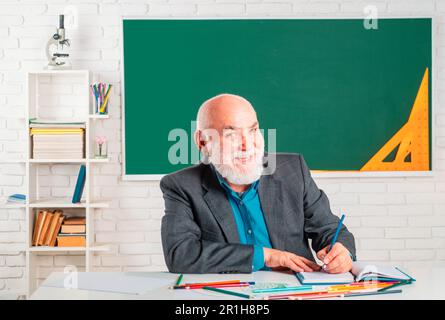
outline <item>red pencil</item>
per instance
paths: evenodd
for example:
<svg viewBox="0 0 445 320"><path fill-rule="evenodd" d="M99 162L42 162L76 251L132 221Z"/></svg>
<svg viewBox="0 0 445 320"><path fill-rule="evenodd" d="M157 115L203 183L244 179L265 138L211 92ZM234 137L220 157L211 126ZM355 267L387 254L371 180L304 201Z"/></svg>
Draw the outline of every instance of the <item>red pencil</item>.
<svg viewBox="0 0 445 320"><path fill-rule="evenodd" d="M229 280L225 281L210 282L196 283L185 283L180 285L185 286L196 286L194 285L205 286L211 285L228 284L239 283L242 281L238 280Z"/></svg>
<svg viewBox="0 0 445 320"><path fill-rule="evenodd" d="M207 286L208 287L230 287L247 286L255 284L255 282L242 282L238 281L238 282L218 282L206 284L202 284L198 283L194 284L185 284L171 287L174 289L200 289Z"/></svg>
<svg viewBox="0 0 445 320"><path fill-rule="evenodd" d="M184 289L192 290L197 289L201 289L204 287L221 288L241 287L246 287L250 285L249 283L239 283L237 284L228 284L214 285L208 286L210 285L204 286L186 286Z"/></svg>

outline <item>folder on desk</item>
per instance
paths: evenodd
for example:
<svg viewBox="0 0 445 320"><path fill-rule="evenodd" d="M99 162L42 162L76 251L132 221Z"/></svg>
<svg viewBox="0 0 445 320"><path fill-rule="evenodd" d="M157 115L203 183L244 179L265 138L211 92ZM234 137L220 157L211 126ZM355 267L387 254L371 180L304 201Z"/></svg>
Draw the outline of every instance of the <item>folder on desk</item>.
<svg viewBox="0 0 445 320"><path fill-rule="evenodd" d="M140 295L150 291L158 290L172 283L172 279L161 279L147 274L143 275L137 272L80 272L76 274L77 279L76 288L82 290L100 291L114 293ZM40 285L44 287L51 287L66 288L66 281L67 275L61 272L53 274Z"/></svg>
<svg viewBox="0 0 445 320"><path fill-rule="evenodd" d="M304 272L296 273L296 276L300 283L304 285L321 285L344 284L363 281L378 281L382 282L397 281L405 281L410 282L416 280L395 266L382 266L372 265L368 263L354 262L351 272L336 274L330 274L324 271L318 272Z"/></svg>

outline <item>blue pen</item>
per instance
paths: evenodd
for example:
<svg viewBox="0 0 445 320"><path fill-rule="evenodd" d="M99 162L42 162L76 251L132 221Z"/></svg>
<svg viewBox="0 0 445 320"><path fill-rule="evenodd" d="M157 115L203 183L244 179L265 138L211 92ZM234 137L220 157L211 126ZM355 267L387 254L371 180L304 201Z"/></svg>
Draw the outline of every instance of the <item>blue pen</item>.
<svg viewBox="0 0 445 320"><path fill-rule="evenodd" d="M336 231L329 247L327 251L328 254L332 248L335 244L337 240L342 224L345 218L345 217L344 213L341 217L337 227ZM326 267L326 264L323 264L322 269L323 267L323 271Z"/></svg>

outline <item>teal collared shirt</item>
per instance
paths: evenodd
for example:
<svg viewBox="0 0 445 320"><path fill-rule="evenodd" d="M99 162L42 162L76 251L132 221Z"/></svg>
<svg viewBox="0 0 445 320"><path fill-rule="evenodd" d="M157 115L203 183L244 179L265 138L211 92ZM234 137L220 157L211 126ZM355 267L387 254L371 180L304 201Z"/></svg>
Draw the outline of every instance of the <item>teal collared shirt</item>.
<svg viewBox="0 0 445 320"><path fill-rule="evenodd" d="M263 247L272 248L269 236L260 202L258 192L259 180L258 180L251 184L247 190L240 195L240 194L232 190L220 174L216 170L213 166L211 166L217 177L220 184L226 192L229 200L237 227L240 240L240 243L245 244L253 245L254 249L252 270L256 271L265 268Z"/></svg>

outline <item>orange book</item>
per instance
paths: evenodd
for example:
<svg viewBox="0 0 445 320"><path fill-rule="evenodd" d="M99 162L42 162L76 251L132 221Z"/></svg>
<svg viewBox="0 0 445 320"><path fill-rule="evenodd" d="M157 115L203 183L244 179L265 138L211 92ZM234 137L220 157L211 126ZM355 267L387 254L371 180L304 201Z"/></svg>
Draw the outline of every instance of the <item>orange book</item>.
<svg viewBox="0 0 445 320"><path fill-rule="evenodd" d="M85 247L86 245L86 239L84 235L82 236L70 236L72 235L66 236L60 236L60 234L57 238L58 247Z"/></svg>
<svg viewBox="0 0 445 320"><path fill-rule="evenodd" d="M64 217L62 214L60 217L59 215L58 221L51 239L50 242L49 246L55 246L57 238L57 236L61 227L62 223L64 219Z"/></svg>
<svg viewBox="0 0 445 320"><path fill-rule="evenodd" d="M84 233L86 232L86 225L64 225L66 224L62 225L61 230L60 232L64 234Z"/></svg>
<svg viewBox="0 0 445 320"><path fill-rule="evenodd" d="M33 240L33 246L37 246L42 233L43 226L45 221L46 220L48 215L48 211L44 210L43 211L39 211L42 213L41 220L40 220L37 232L35 236L35 243Z"/></svg>
<svg viewBox="0 0 445 320"><path fill-rule="evenodd" d="M47 232L53 216L53 213L49 212L48 212L43 223L42 229L38 240L37 245L43 245L45 238Z"/></svg>
<svg viewBox="0 0 445 320"><path fill-rule="evenodd" d="M54 233L57 232L58 234L58 229L56 232L55 230L59 220L59 218L61 215L61 211L59 210L55 210L54 212L47 231L45 235L45 237L43 243L44 246L49 246Z"/></svg>
<svg viewBox="0 0 445 320"><path fill-rule="evenodd" d="M69 217L71 218L66 218L63 224L66 225L79 225L86 224L86 218L84 217Z"/></svg>
<svg viewBox="0 0 445 320"><path fill-rule="evenodd" d="M32 246L36 246L39 233L39 232L41 229L42 224L42 220L44 216L44 211L40 209L38 213L36 213L36 218L35 218L33 235L32 242Z"/></svg>

